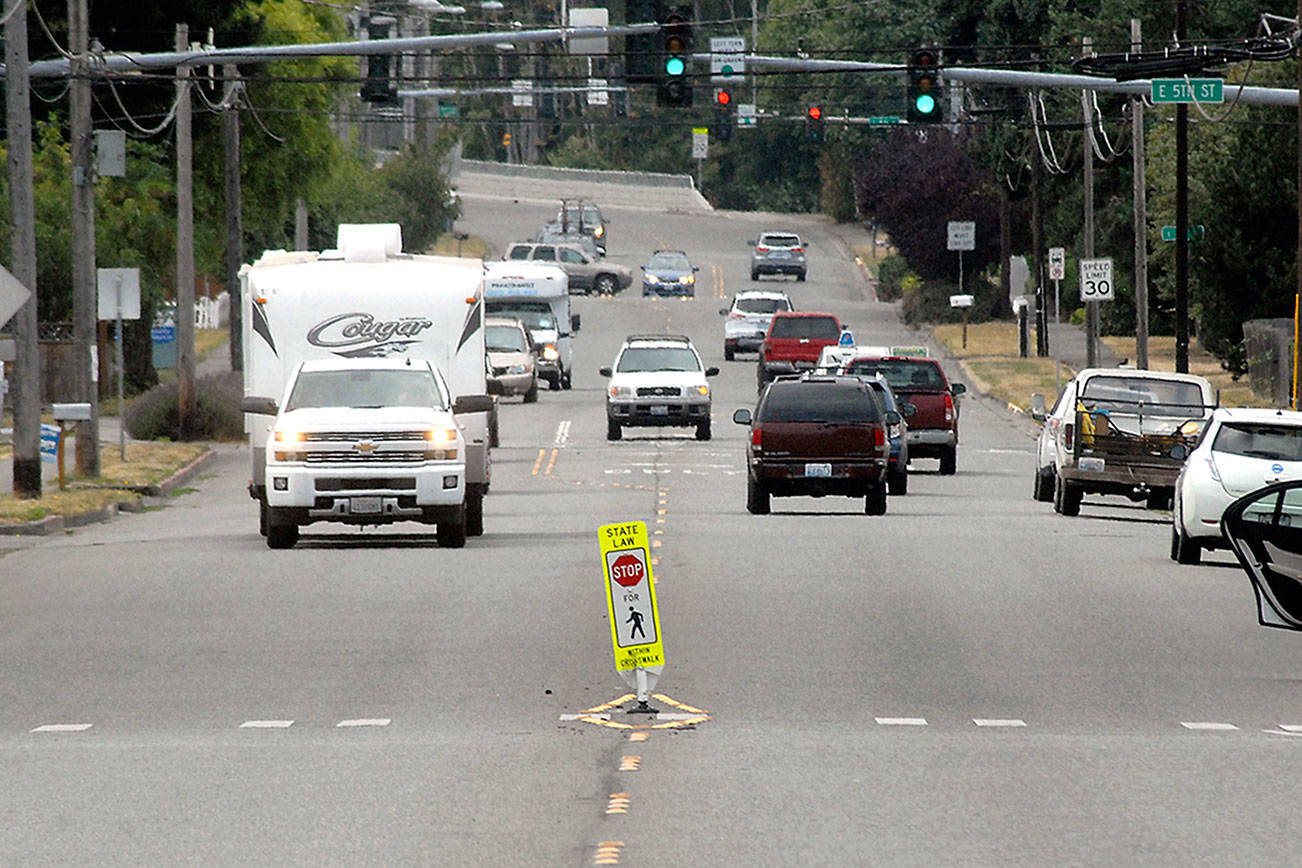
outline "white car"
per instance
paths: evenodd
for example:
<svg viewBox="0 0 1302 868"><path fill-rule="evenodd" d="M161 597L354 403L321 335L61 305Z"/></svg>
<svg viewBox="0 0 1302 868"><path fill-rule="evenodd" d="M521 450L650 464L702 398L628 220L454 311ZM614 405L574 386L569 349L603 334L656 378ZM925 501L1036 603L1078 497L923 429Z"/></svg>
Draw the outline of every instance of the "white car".
<svg viewBox="0 0 1302 868"><path fill-rule="evenodd" d="M695 427L696 440L711 439L711 391L706 378L719 374L718 367L705 368L689 337L673 335L633 335L626 339L618 354L613 368L600 368L601 375L609 378L606 403L608 423L608 440L620 440L624 426L666 426Z"/></svg>
<svg viewBox="0 0 1302 868"><path fill-rule="evenodd" d="M724 356L726 360L733 360L736 352L758 352L775 312L795 310L790 299L784 292L749 290L736 293L730 308L720 310L720 314L726 317L724 331Z"/></svg>
<svg viewBox="0 0 1302 868"><path fill-rule="evenodd" d="M1302 479L1302 412L1255 408L1222 408L1215 410L1198 444L1185 462L1176 483L1170 556L1181 564L1198 564L1203 549L1226 548L1221 531L1221 517L1230 503L1249 492L1277 482Z"/></svg>

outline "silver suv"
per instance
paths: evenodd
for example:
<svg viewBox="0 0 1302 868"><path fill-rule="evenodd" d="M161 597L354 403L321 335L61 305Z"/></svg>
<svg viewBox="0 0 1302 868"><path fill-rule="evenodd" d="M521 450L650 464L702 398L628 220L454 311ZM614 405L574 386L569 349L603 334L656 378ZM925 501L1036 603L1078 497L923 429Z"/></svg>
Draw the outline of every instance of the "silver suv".
<svg viewBox="0 0 1302 868"><path fill-rule="evenodd" d="M629 335L621 348L613 367L600 368L601 375L608 378L606 406L608 423L607 440L620 440L624 426L671 426L694 427L696 440L711 440L711 391L706 379L720 373L717 367L705 367L689 338L679 335L648 335Z"/></svg>
<svg viewBox="0 0 1302 868"><path fill-rule="evenodd" d="M805 281L807 273L806 245L797 234L788 232L765 232L757 240L750 243L753 248L750 268L751 280L756 282L761 274L781 275L786 274L794 275L798 281Z"/></svg>

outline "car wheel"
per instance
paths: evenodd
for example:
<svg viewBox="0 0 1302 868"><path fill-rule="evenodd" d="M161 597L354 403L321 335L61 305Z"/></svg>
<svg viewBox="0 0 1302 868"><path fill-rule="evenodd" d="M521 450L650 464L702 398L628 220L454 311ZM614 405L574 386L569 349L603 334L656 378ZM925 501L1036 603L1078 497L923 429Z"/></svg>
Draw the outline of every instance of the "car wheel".
<svg viewBox="0 0 1302 868"><path fill-rule="evenodd" d="M901 468L888 474L888 493L893 496L897 496L906 495L908 487L908 474L906 468Z"/></svg>
<svg viewBox="0 0 1302 868"><path fill-rule="evenodd" d="M939 471L941 475L954 475L956 471L956 447L951 447L940 457L940 466Z"/></svg>
<svg viewBox="0 0 1302 868"><path fill-rule="evenodd" d="M523 396L524 403L535 403L538 399L538 388L537 377L535 376L529 388Z"/></svg>
<svg viewBox="0 0 1302 868"><path fill-rule="evenodd" d="M594 283L594 290L600 295L612 295L616 292L617 282L614 276L609 274L601 274L596 276Z"/></svg>
<svg viewBox="0 0 1302 868"><path fill-rule="evenodd" d="M1042 468L1036 470L1033 495L1034 500L1041 502L1051 502L1054 498L1054 476L1052 468Z"/></svg>
<svg viewBox="0 0 1302 868"><path fill-rule="evenodd" d="M467 494L465 509L465 531L467 536L482 536L484 532L484 517L483 510L484 494Z"/></svg>
<svg viewBox="0 0 1302 868"><path fill-rule="evenodd" d="M711 439L711 423L708 418L701 422L696 426L695 439L699 441L707 441Z"/></svg>
<svg viewBox="0 0 1302 868"><path fill-rule="evenodd" d="M730 361L734 360L735 354L735 350L727 344L725 343L723 352L725 360Z"/></svg>
<svg viewBox="0 0 1302 868"><path fill-rule="evenodd" d="M554 376L549 378L548 383L548 387L550 391L558 391L561 387L561 377L559 373Z"/></svg>
<svg viewBox="0 0 1302 868"><path fill-rule="evenodd" d="M463 505L457 517L451 520L438 521L436 532L437 541L440 548L461 548L465 546L467 537L467 517L465 508Z"/></svg>
<svg viewBox="0 0 1302 868"><path fill-rule="evenodd" d="M870 515L882 515L886 514L887 508L887 483L883 481L878 483L870 489L865 498L865 514Z"/></svg>
<svg viewBox="0 0 1302 868"><path fill-rule="evenodd" d="M1180 531L1179 525L1173 523L1172 536L1172 557L1178 563L1184 565L1198 565L1201 561L1201 545L1191 539Z"/></svg>
<svg viewBox="0 0 1302 868"><path fill-rule="evenodd" d="M561 388L564 390L570 390L572 387L572 372L567 372L561 375Z"/></svg>
<svg viewBox="0 0 1302 868"><path fill-rule="evenodd" d="M801 271L797 273L796 278L798 282L806 282L806 271Z"/></svg>
<svg viewBox="0 0 1302 868"><path fill-rule="evenodd" d="M496 409L490 414L489 425L489 445L494 448L500 446L500 433L498 415Z"/></svg>
<svg viewBox="0 0 1302 868"><path fill-rule="evenodd" d="M1065 516L1078 516L1084 492L1078 487L1057 476L1055 488L1055 510Z"/></svg>
<svg viewBox="0 0 1302 868"><path fill-rule="evenodd" d="M760 481L748 476L747 483L747 509L749 513L757 515L768 515L771 509L770 494L766 487Z"/></svg>
<svg viewBox="0 0 1302 868"><path fill-rule="evenodd" d="M612 441L619 441L622 437L622 428L620 423L614 420L608 420L607 440Z"/></svg>
<svg viewBox="0 0 1302 868"><path fill-rule="evenodd" d="M293 547L299 539L299 527L291 521L287 523L281 515L282 510L274 507L268 507L268 523L266 541L268 548L275 549L288 549Z"/></svg>
<svg viewBox="0 0 1302 868"><path fill-rule="evenodd" d="M751 273L751 281L758 281L759 277L759 272L752 270Z"/></svg>
<svg viewBox="0 0 1302 868"><path fill-rule="evenodd" d="M1150 491L1146 499L1146 508L1150 510L1166 510L1170 509L1172 505L1173 495L1164 491Z"/></svg>
<svg viewBox="0 0 1302 868"><path fill-rule="evenodd" d="M259 532L261 536L266 537L268 532L268 508L266 502L265 497L259 497Z"/></svg>

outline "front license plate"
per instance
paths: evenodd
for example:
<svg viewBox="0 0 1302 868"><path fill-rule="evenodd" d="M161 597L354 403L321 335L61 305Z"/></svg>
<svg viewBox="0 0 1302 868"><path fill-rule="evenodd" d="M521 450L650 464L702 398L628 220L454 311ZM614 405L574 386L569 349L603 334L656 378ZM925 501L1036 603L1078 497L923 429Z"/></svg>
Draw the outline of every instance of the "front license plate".
<svg viewBox="0 0 1302 868"><path fill-rule="evenodd" d="M668 416L668 407L665 405L652 405L650 408L650 414L654 416Z"/></svg>
<svg viewBox="0 0 1302 868"><path fill-rule="evenodd" d="M381 497L369 496L367 497L352 497L349 501L349 510L351 514L375 514L381 512L382 506Z"/></svg>
<svg viewBox="0 0 1302 868"><path fill-rule="evenodd" d="M1078 469L1086 471L1093 471L1100 472L1105 470L1105 459L1094 457L1083 457L1078 460Z"/></svg>
<svg viewBox="0 0 1302 868"><path fill-rule="evenodd" d="M811 477L830 478L832 475L832 465L829 463L809 463L805 465L805 477Z"/></svg>

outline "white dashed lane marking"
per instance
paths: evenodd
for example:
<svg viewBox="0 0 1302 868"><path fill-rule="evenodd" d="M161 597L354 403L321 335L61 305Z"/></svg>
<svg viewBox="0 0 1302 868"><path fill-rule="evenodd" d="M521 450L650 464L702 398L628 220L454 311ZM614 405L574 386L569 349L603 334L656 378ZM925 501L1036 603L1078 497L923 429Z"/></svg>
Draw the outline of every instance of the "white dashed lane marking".
<svg viewBox="0 0 1302 868"><path fill-rule="evenodd" d="M45 732L80 732L88 730L93 726L89 723L81 723L77 724L47 724L39 726L31 730L32 733Z"/></svg>
<svg viewBox="0 0 1302 868"><path fill-rule="evenodd" d="M1181 722L1181 726L1189 730L1208 731L1234 731L1239 728L1235 725L1230 723L1216 722Z"/></svg>
<svg viewBox="0 0 1302 868"><path fill-rule="evenodd" d="M367 727L386 727L391 723L391 719L385 718L377 718L373 719L351 719L343 720L336 724L336 728Z"/></svg>
<svg viewBox="0 0 1302 868"><path fill-rule="evenodd" d="M926 726L927 722L925 718L916 717L877 717L875 720L877 724L884 726Z"/></svg>
<svg viewBox="0 0 1302 868"><path fill-rule="evenodd" d="M973 719L974 724L979 727L990 727L995 728L1002 727L1011 728L1026 727L1027 725L1024 720L1018 719L979 719Z"/></svg>
<svg viewBox="0 0 1302 868"><path fill-rule="evenodd" d="M288 728L293 725L294 720L249 720L240 724L239 728L263 729Z"/></svg>

